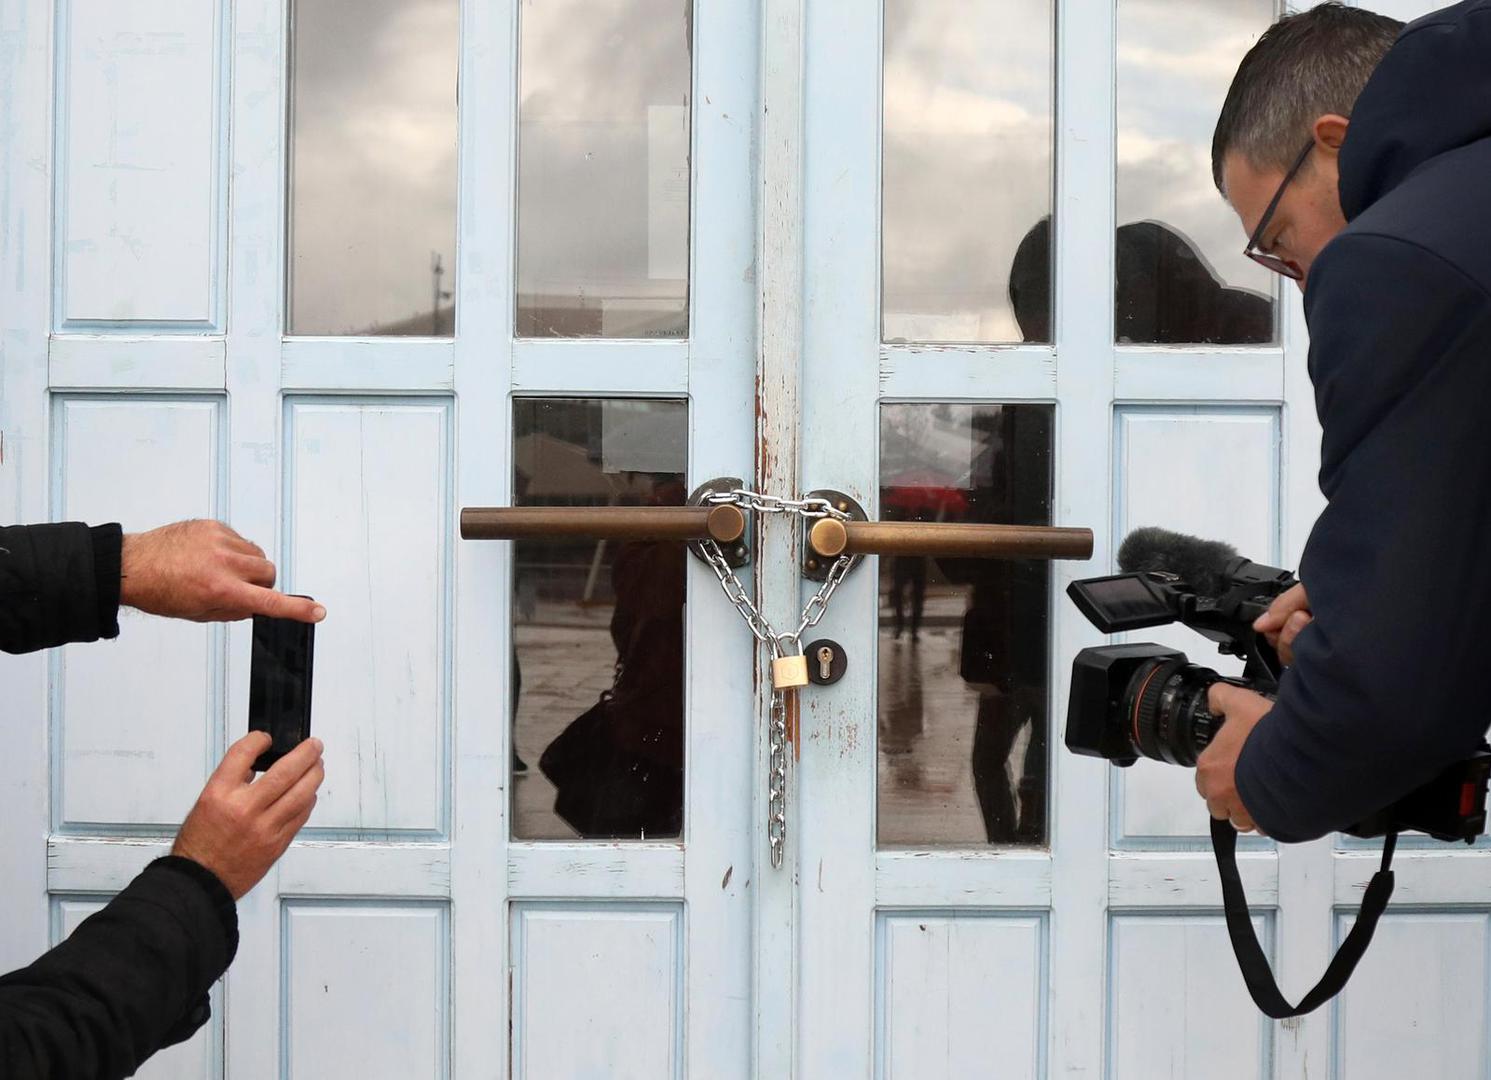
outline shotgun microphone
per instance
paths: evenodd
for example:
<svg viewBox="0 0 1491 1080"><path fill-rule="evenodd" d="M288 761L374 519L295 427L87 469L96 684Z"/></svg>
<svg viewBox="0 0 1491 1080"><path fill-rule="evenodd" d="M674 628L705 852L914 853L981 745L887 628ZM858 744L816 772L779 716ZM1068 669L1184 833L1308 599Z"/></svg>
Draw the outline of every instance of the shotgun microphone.
<svg viewBox="0 0 1491 1080"><path fill-rule="evenodd" d="M1161 572L1174 575L1192 587L1199 596L1218 597L1228 588L1229 570L1239 559L1238 551L1230 545L1220 541L1207 540L1155 527L1135 529L1122 543L1118 553L1119 568L1126 573Z"/></svg>

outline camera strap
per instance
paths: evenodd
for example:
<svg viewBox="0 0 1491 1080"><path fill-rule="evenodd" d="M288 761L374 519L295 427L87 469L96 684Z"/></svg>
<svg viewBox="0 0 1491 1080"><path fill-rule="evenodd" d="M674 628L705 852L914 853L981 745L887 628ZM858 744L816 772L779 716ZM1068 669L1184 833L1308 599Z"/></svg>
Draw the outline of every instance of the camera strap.
<svg viewBox="0 0 1491 1080"><path fill-rule="evenodd" d="M1249 913L1235 857L1237 833L1228 821L1211 819L1211 836L1223 891L1225 920L1233 948L1250 995L1263 1013L1277 1020L1305 1015L1340 993L1371 941L1379 919L1388 904L1394 888L1394 876L1390 868L1397 840L1396 831L1385 834L1381 866L1367 885L1356 921L1317 984L1296 1006L1290 1005L1281 993L1257 937Z"/></svg>

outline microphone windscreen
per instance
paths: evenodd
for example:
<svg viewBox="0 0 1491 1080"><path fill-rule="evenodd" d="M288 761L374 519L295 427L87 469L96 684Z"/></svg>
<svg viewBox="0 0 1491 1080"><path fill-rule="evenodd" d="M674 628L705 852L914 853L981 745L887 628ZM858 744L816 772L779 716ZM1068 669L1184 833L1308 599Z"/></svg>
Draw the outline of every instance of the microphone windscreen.
<svg viewBox="0 0 1491 1080"><path fill-rule="evenodd" d="M1238 557L1238 553L1231 545L1218 541L1205 540L1155 527L1146 527L1132 531L1121 545L1118 554L1119 567L1124 573L1163 572L1173 574L1194 588L1200 596L1220 596L1225 586L1225 571L1229 562Z"/></svg>

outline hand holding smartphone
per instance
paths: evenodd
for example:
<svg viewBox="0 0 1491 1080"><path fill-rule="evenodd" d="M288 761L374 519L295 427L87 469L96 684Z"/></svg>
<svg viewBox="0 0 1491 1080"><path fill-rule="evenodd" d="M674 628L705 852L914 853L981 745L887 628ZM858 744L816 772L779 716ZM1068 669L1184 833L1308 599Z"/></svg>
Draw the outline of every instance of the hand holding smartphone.
<svg viewBox="0 0 1491 1080"><path fill-rule="evenodd" d="M249 702L249 731L266 731L273 740L271 747L254 762L253 770L264 772L310 736L314 625L295 620L256 615L254 619Z"/></svg>

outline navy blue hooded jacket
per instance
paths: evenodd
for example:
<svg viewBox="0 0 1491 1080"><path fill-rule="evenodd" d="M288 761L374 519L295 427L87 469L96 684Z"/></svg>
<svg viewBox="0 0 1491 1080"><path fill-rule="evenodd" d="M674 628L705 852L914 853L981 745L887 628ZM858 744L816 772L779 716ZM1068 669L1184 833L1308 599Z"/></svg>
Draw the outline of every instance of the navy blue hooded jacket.
<svg viewBox="0 0 1491 1080"><path fill-rule="evenodd" d="M1349 225L1316 257L1304 300L1311 337L1310 368L1323 435L1320 484L1328 503L1309 539L1300 568L1315 619L1295 643L1295 663L1283 679L1276 705L1246 740L1235 775L1242 800L1263 832L1287 843L1311 839L1361 820L1421 784L1477 746L1491 718L1491 337L1491 0L1468 0L1407 26L1356 102L1339 162L1341 204Z"/></svg>

